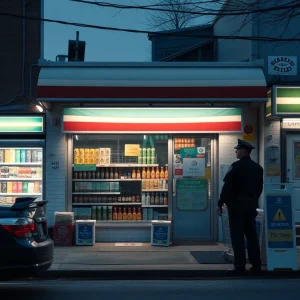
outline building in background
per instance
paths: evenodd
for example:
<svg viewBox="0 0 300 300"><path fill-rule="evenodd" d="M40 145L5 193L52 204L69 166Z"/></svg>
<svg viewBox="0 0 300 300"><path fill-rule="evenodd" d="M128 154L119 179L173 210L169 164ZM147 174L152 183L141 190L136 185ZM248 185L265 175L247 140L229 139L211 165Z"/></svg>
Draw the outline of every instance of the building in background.
<svg viewBox="0 0 300 300"><path fill-rule="evenodd" d="M38 74L38 70L37 66L39 58L43 58L43 30L41 22L6 16L1 16L0 21L0 25L1 29L0 34L1 45L0 50L0 62L1 66L0 73L0 112L4 110L16 112L16 109L21 112L28 109L31 98L36 94L36 86ZM39 18L43 15L43 4L44 0L18 0L14 1L6 0L0 2L0 11L3 13Z"/></svg>

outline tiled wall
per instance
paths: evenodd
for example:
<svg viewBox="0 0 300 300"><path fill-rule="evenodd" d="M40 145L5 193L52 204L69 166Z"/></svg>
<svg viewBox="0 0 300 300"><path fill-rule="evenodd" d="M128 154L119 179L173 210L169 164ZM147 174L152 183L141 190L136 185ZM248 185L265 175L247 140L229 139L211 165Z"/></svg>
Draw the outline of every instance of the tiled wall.
<svg viewBox="0 0 300 300"><path fill-rule="evenodd" d="M56 111L51 114L47 112L46 119L46 184L45 188L46 192L46 200L49 201L47 205L47 217L49 226L52 227L54 222L54 212L61 212L66 210L66 203L65 199L66 187L66 167L67 169L65 134L62 133L60 121L61 117L52 117L59 115L60 111ZM58 161L59 165L55 165Z"/></svg>

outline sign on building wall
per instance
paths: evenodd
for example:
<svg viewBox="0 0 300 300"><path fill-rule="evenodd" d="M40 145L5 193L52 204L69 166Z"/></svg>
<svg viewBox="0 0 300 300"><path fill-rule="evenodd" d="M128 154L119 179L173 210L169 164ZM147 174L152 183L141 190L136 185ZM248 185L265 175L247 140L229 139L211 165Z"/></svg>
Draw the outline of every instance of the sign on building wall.
<svg viewBox="0 0 300 300"><path fill-rule="evenodd" d="M271 75L292 76L298 75L297 74L297 57L295 56L268 56L268 74Z"/></svg>

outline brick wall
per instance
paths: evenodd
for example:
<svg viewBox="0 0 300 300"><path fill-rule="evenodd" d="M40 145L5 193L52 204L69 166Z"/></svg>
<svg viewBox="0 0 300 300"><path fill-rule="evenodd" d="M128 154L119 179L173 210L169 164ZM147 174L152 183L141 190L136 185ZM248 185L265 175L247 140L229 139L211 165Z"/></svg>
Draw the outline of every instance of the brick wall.
<svg viewBox="0 0 300 300"><path fill-rule="evenodd" d="M0 62L1 66L0 77L0 104L6 103L17 95L21 95L22 91L22 29L23 27L21 19L10 17L1 16L0 21L0 38L1 42L0 53ZM40 56L40 22L36 21L30 21L26 20L26 48L25 71L25 95L29 97L29 80L30 66L37 63ZM22 0L2 0L0 3L0 11L18 15L22 15ZM36 17L40 17L41 9L41 0L26 0L26 15ZM37 81L38 71L36 67L33 71L33 79L32 83L33 89L33 95L35 95L35 88ZM18 102L14 102L13 104L18 104Z"/></svg>
<svg viewBox="0 0 300 300"><path fill-rule="evenodd" d="M45 197L48 202L47 207L47 215L49 226L52 227L54 220L54 212L61 212L66 211L66 172L67 168L66 147L66 139L65 134L62 133L60 119L61 121L61 110L58 106L55 111L51 113L47 112L46 121L46 174ZM52 169L52 162L59 162L59 169Z"/></svg>

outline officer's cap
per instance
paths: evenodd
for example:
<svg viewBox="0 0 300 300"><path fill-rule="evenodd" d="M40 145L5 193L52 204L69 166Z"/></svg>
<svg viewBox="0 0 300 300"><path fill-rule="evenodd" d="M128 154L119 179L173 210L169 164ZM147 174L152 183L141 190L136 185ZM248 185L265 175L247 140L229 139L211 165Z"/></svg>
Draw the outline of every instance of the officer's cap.
<svg viewBox="0 0 300 300"><path fill-rule="evenodd" d="M251 144L250 143L240 139L238 139L238 143L236 147L233 148L238 150L240 149L243 148L250 150L252 150L256 148Z"/></svg>

